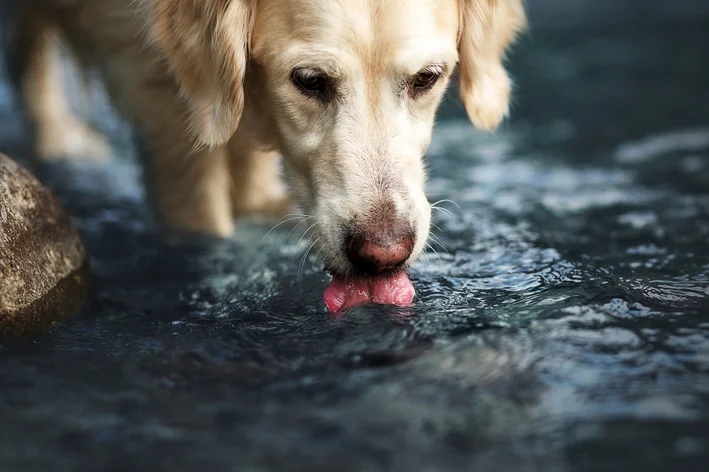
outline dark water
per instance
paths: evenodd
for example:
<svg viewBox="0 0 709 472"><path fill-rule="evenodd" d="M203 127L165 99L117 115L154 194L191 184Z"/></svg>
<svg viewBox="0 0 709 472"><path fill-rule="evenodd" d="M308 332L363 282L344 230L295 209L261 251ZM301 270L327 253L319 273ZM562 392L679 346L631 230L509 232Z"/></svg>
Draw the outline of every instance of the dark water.
<svg viewBox="0 0 709 472"><path fill-rule="evenodd" d="M545 11L532 11L541 21L510 59L518 87L514 116L496 136L474 133L452 95L444 107L428 157L431 167L430 200L449 199L436 214L437 253L426 256L411 274L419 294L414 310L366 306L335 320L326 314L320 300L327 279L318 262L299 258L308 244L281 227L261 242L270 225L242 222L234 241L161 243L147 228L137 170L126 147L126 129L104 117L99 124L110 132L121 154L109 166L56 166L37 170L66 203L86 239L97 279L93 300L80 318L35 341L0 346L0 470L171 470L602 471L707 470L709 462L709 17L696 14L614 16L610 22L569 20ZM21 155L27 145L4 88L0 94L0 147Z"/></svg>

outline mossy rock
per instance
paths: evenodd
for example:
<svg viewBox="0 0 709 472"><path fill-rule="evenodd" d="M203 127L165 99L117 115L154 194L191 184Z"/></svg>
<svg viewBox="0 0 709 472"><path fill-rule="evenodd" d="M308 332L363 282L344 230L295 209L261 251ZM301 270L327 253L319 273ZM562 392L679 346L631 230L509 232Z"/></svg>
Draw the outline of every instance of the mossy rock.
<svg viewBox="0 0 709 472"><path fill-rule="evenodd" d="M29 172L5 155L0 154L0 340L13 339L39 334L48 330L54 322L65 321L76 314L85 302L89 291L90 275L86 252L79 234L67 214L52 193Z"/></svg>

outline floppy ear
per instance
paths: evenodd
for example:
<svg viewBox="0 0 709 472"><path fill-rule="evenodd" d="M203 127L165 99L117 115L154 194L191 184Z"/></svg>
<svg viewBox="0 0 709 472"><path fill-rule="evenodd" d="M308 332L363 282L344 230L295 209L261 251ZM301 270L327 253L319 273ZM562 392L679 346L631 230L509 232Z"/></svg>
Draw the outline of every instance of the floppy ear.
<svg viewBox="0 0 709 472"><path fill-rule="evenodd" d="M459 34L459 88L460 98L470 119L477 128L492 132L508 114L511 89L511 82L503 63L506 50L514 41L516 37L526 26L526 15L524 9L524 0L460 0L461 28Z"/></svg>
<svg viewBox="0 0 709 472"><path fill-rule="evenodd" d="M248 52L254 16L253 0L143 0L148 8L149 32L154 42L167 58L169 66L175 74L182 94L186 100L189 108L189 125L198 140L205 145L216 145L228 141L235 131L242 115L244 100L243 84L248 58Z"/></svg>

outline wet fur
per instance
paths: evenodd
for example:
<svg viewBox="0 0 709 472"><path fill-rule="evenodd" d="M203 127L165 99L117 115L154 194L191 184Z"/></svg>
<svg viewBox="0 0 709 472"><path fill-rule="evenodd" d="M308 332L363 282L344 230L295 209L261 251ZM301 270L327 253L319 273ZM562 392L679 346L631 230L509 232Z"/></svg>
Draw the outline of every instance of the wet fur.
<svg viewBox="0 0 709 472"><path fill-rule="evenodd" d="M166 230L201 232L223 237L231 235L235 216L250 213L283 214L290 206L277 172L276 161L281 154L290 195L311 218L326 264L338 273L352 270L341 249L347 230L386 234L397 221L413 227L417 240L408 266L420 254L428 238L430 207L424 195L425 170L421 159L428 145L436 111L457 63L460 97L474 126L492 131L508 113L511 85L503 65L504 53L526 24L522 0L34 0L26 3L0 0L1 16L15 20L10 46L11 73L35 130L37 155L43 159L105 158L110 152L105 140L72 115L63 92L56 50L59 41L65 41L82 63L98 67L114 105L142 137L148 151L145 166L154 211ZM329 57L327 66L342 75L343 97L336 106L320 107L294 90L289 80L291 68L300 63L314 64ZM445 72L435 90L415 102L389 92L397 74L415 73L425 59L420 50L444 63Z"/></svg>

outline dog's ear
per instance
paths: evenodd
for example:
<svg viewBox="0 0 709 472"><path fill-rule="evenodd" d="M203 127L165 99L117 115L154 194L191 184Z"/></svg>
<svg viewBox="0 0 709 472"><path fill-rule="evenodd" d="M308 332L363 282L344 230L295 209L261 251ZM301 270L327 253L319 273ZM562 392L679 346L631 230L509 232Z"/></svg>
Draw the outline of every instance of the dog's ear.
<svg viewBox="0 0 709 472"><path fill-rule="evenodd" d="M511 82L503 63L506 51L526 25L526 16L524 8L524 0L459 0L460 16L459 47L459 93L469 118L478 129L493 131L508 114L511 89Z"/></svg>
<svg viewBox="0 0 709 472"><path fill-rule="evenodd" d="M189 108L189 124L198 140L205 145L216 145L228 141L237 128L242 114L244 102L243 82L248 60L250 40L254 16L254 0L142 0L148 8L149 35L168 60L168 64L176 76L182 94L186 100Z"/></svg>

